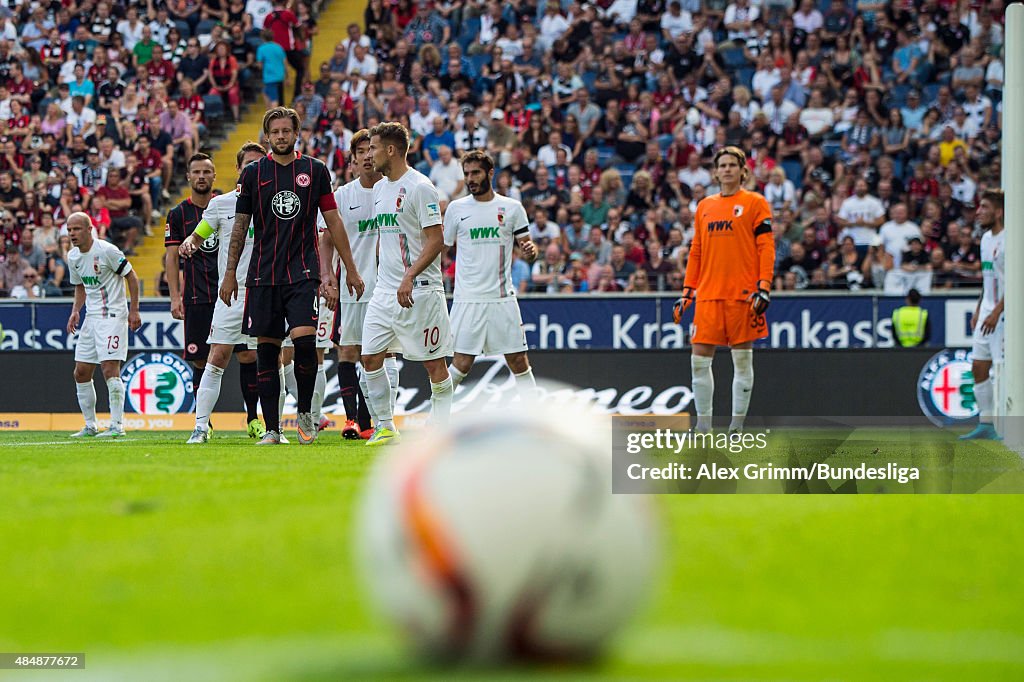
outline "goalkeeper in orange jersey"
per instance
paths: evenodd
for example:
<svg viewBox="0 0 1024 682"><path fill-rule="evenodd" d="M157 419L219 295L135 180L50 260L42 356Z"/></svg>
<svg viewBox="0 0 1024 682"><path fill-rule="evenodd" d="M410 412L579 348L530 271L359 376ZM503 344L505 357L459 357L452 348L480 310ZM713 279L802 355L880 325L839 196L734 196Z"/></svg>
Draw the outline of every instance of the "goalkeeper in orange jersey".
<svg viewBox="0 0 1024 682"><path fill-rule="evenodd" d="M717 346L731 347L734 370L730 432L742 430L753 385L752 346L754 341L768 335L765 313L769 305L775 258L770 206L762 195L742 188L748 172L744 151L730 145L718 151L714 158L714 173L722 191L699 201L694 220L695 232L687 265L682 297L674 304L674 320L679 323L686 308L696 301L692 334L692 382L697 413L697 431L708 431L711 427L714 386L712 363Z"/></svg>

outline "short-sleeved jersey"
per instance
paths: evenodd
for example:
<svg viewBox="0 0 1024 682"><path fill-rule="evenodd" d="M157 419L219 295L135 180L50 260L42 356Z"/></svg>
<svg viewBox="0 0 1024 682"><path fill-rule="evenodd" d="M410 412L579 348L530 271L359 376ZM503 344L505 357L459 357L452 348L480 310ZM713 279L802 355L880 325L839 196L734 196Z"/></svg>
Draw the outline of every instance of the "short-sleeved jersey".
<svg viewBox="0 0 1024 682"><path fill-rule="evenodd" d="M278 164L271 155L245 167L240 178L236 212L253 216L254 238L253 251L246 280L247 287L284 285L305 280L320 280L317 220L318 212L336 209L328 170L322 162L314 158L297 154L295 159L287 165Z"/></svg>
<svg viewBox="0 0 1024 682"><path fill-rule="evenodd" d="M991 311L1005 295L1005 228L997 234L988 231L983 234L980 247L982 264L982 281L983 287L981 309Z"/></svg>
<svg viewBox="0 0 1024 682"><path fill-rule="evenodd" d="M374 292L377 276L377 245L378 235L373 206L373 188L364 188L358 178L335 190L334 196L345 228L355 264L365 287L363 295L358 300L367 302ZM344 283L346 274L345 269L336 250L334 250L332 264L339 277L340 301L356 301L355 295L350 295ZM319 225L322 232L326 228L326 224L321 214Z"/></svg>
<svg viewBox="0 0 1024 682"><path fill-rule="evenodd" d="M697 300L744 300L755 290L760 280L771 282L773 278L775 249L771 226L772 216L768 201L760 194L741 189L737 193L727 196L716 194L705 198L698 204L694 222L695 232L686 269L685 286L695 288Z"/></svg>
<svg viewBox="0 0 1024 682"><path fill-rule="evenodd" d="M216 232L201 244L200 249L189 259L179 259L179 266L184 276L183 303L187 305L215 303L217 297L219 276L218 261L218 236ZM204 209L193 203L190 197L181 202L168 213L165 231L165 246L177 246L190 236L202 218Z"/></svg>
<svg viewBox="0 0 1024 682"><path fill-rule="evenodd" d="M393 183L386 176L374 186L373 191L375 218L379 233L379 259L377 288L390 292L397 292L406 271L421 255L424 241L423 228L442 225L438 193L436 189L426 176L411 168ZM443 290L440 253L415 280L415 289Z"/></svg>
<svg viewBox="0 0 1024 682"><path fill-rule="evenodd" d="M127 317L128 309L124 278L133 268L121 250L112 244L94 237L93 244L89 251L82 253L78 247L72 248L68 253L67 261L70 269L70 280L73 285L83 285L86 293L86 317Z"/></svg>
<svg viewBox="0 0 1024 682"><path fill-rule="evenodd" d="M450 202L444 217L444 238L446 245L457 245L454 299L460 302L483 302L516 296L511 277L512 247L518 237L527 237L529 233L529 221L521 202L496 194L491 201L481 202L471 195Z"/></svg>
<svg viewBox="0 0 1024 682"><path fill-rule="evenodd" d="M234 226L238 188L230 192L214 197L203 214L203 219L213 228L214 233L209 239L215 239L219 241L218 258L218 267L221 279L226 270L232 232ZM236 270L237 283L240 289L244 288L254 241L254 227L250 220Z"/></svg>

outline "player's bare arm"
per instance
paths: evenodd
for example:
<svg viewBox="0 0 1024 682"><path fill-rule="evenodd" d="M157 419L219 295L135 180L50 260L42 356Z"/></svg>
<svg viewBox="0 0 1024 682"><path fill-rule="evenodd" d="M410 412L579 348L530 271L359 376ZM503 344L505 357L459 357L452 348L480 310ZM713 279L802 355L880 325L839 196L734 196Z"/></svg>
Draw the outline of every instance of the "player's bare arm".
<svg viewBox="0 0 1024 682"><path fill-rule="evenodd" d="M335 310L339 295L336 278L332 268L332 249L331 238L325 230L318 237L318 251L320 259L321 284L319 293L325 300L325 304L329 310Z"/></svg>
<svg viewBox="0 0 1024 682"><path fill-rule="evenodd" d="M365 287L352 256L351 248L345 228L339 212L336 208L323 214L329 233L346 271L346 285L350 295L355 294L358 300L362 295Z"/></svg>
<svg viewBox="0 0 1024 682"><path fill-rule="evenodd" d="M220 298L227 306L231 306L231 301L237 298L238 288L236 273L236 269L244 246L245 238L251 219L251 214L236 213L235 222L232 229L227 262L220 291Z"/></svg>
<svg viewBox="0 0 1024 682"><path fill-rule="evenodd" d="M71 313L68 321L67 330L69 334L75 333L78 328L80 320L80 312L85 303L86 297L85 289L83 284L78 284L75 288L74 301Z"/></svg>
<svg viewBox="0 0 1024 682"><path fill-rule="evenodd" d="M408 269L397 292L397 298L400 305L406 308L411 308L413 304L412 294L414 281L441 253L444 247L443 234L443 228L440 223L423 229L424 242L420 256Z"/></svg>
<svg viewBox="0 0 1024 682"><path fill-rule="evenodd" d="M171 303L171 313L173 318L179 320L184 320L184 308L181 290L181 281L179 269L179 264L178 247L175 245L166 246L165 259L165 269Z"/></svg>
<svg viewBox="0 0 1024 682"><path fill-rule="evenodd" d="M141 318L139 310L140 289L139 282L136 272L132 268L125 277L127 281L130 299L128 321L129 327L131 331L137 331L141 326Z"/></svg>
<svg viewBox="0 0 1024 682"><path fill-rule="evenodd" d="M517 243L519 244L524 260L528 263L532 263L536 260L538 253L535 243L527 236L517 238Z"/></svg>
<svg viewBox="0 0 1024 682"><path fill-rule="evenodd" d="M981 329L983 335L987 335L995 331L1004 310L1004 299L1001 298L992 311L982 322Z"/></svg>

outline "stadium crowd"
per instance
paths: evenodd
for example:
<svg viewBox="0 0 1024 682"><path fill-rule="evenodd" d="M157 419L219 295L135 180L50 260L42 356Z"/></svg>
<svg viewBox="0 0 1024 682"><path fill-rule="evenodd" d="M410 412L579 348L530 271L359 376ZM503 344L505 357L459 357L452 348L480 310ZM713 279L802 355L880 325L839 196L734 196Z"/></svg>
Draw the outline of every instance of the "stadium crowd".
<svg viewBox="0 0 1024 682"><path fill-rule="evenodd" d="M401 120L413 133L410 159L450 200L466 194L459 158L468 149L485 147L498 161L497 190L524 202L541 255L532 266L516 256L512 272L520 292L656 291L681 289L696 203L716 190L709 161L722 145L739 145L749 155L749 188L762 192L773 206L777 256L775 289L878 290L894 294L980 284L979 230L973 217L979 193L999 184L1003 71L1003 3L998 0L600 0L595 3L522 0L369 0L362 25L354 22L316 72L307 63L318 7L257 0L123 6L85 0L78 6L15 5L0 21L0 246L0 290L19 296L55 293L68 284L60 256L67 246L56 229L78 205L91 213L107 237L130 251L159 212L182 155L202 145L203 125L214 110L237 118L244 93L262 92L265 104L290 103L304 120L298 150L324 158L339 184L351 178L345 154L352 131L385 120ZM458 254L450 251L444 265L450 286Z"/></svg>
<svg viewBox="0 0 1024 682"><path fill-rule="evenodd" d="M542 256L531 266L517 257L512 270L521 292L653 291L681 289L696 202L716 190L709 161L723 145L739 145L750 156L749 188L763 192L773 207L777 252L776 289L879 289L891 293L980 284L979 232L973 219L977 196L1000 179L1003 2L975 0L849 0L602 0L591 2L369 0L362 27L354 24L295 102L306 122L304 151L334 154L334 168L345 162L334 144L352 129L398 119L413 132L412 160L451 200L466 193L458 159L468 148L485 147L498 159L497 191L524 201ZM450 279L458 256L450 252L446 266Z"/></svg>
<svg viewBox="0 0 1024 682"><path fill-rule="evenodd" d="M118 245L129 255L165 212L173 190L183 177L184 160L204 145L211 128L240 117L243 102L282 88L285 62L304 71L316 26L314 5L266 0L155 1L122 3L88 0L44 4L13 0L0 6L0 296L31 298L72 294L66 257L71 241L60 231L68 215L83 210L91 216L100 237Z"/></svg>

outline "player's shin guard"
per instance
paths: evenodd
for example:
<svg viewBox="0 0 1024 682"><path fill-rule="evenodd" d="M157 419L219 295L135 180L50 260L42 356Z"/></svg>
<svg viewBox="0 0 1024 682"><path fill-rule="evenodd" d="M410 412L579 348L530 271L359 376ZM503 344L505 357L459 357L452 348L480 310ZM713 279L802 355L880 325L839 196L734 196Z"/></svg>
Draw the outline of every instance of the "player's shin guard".
<svg viewBox="0 0 1024 682"><path fill-rule="evenodd" d="M377 414L372 404L369 399L369 389L366 380L365 371L363 371L359 378L360 397L358 413L360 431L364 430L370 426L369 421L364 422L364 417L363 412L365 411L368 417L372 418L373 423L376 424L378 420Z"/></svg>
<svg viewBox="0 0 1024 682"><path fill-rule="evenodd" d="M297 391L297 413L304 414L311 412L313 395L315 388L317 369L317 358L314 334L294 339L294 374Z"/></svg>
<svg viewBox="0 0 1024 682"><path fill-rule="evenodd" d="M438 425L442 425L446 424L450 421L450 417L453 399L454 387L450 376L438 383L431 382L431 418L434 423Z"/></svg>
<svg viewBox="0 0 1024 682"><path fill-rule="evenodd" d="M982 382L976 383L974 387L974 393L978 404L980 416L978 422L990 424L993 423L994 402L994 388L991 378Z"/></svg>
<svg viewBox="0 0 1024 682"><path fill-rule="evenodd" d="M274 431L280 434L280 413L279 402L282 383L279 362L280 348L272 343L260 343L257 348L257 364L258 368L257 383L267 431Z"/></svg>
<svg viewBox="0 0 1024 682"><path fill-rule="evenodd" d="M748 409L754 378L752 359L753 349L733 349L731 353L733 361L734 371L732 389L732 417L729 430L742 430Z"/></svg>
<svg viewBox="0 0 1024 682"><path fill-rule="evenodd" d="M319 363L317 369L311 406L314 419L318 424L323 415L322 410L326 388L326 371L324 363Z"/></svg>
<svg viewBox="0 0 1024 682"><path fill-rule="evenodd" d="M697 430L706 431L711 428L712 409L714 388L714 380L712 372L712 364L713 358L691 354L692 383L695 405L698 417L697 424Z"/></svg>
<svg viewBox="0 0 1024 682"><path fill-rule="evenodd" d="M384 369L386 370L391 390L390 399L390 411L393 416L396 408L399 387L399 367L397 358L393 357L385 357L384 364Z"/></svg>
<svg viewBox="0 0 1024 682"><path fill-rule="evenodd" d="M123 428L123 417L124 411L125 389L124 384L120 376L116 376L106 380L108 392L110 413L111 417L111 429L119 429Z"/></svg>
<svg viewBox="0 0 1024 682"><path fill-rule="evenodd" d="M367 388L367 396L374 413L376 423L375 426L394 429L391 401L391 387L386 369L382 367L373 371L364 371Z"/></svg>
<svg viewBox="0 0 1024 682"><path fill-rule="evenodd" d="M462 372L458 369L453 364L448 367L450 378L452 379L453 390L458 387L465 378L466 378L467 374Z"/></svg>
<svg viewBox="0 0 1024 682"><path fill-rule="evenodd" d="M240 385L247 413L246 419L247 423L258 418L257 411L259 400L259 396L257 378L257 363L253 362L251 363L239 363L240 373Z"/></svg>
<svg viewBox="0 0 1024 682"><path fill-rule="evenodd" d="M96 404L97 400L94 382L91 378L88 382L80 383L76 383L76 388L79 405L85 421L86 426L96 428L97 424L96 413Z"/></svg>
<svg viewBox="0 0 1024 682"><path fill-rule="evenodd" d="M196 427L208 430L210 417L219 397L224 370L208 363L201 379L198 392L195 412L196 416Z"/></svg>
<svg viewBox="0 0 1024 682"><path fill-rule="evenodd" d="M346 415L346 420L355 420L357 417L357 394L359 382L357 376L355 363L343 361L339 363L338 371L340 391Z"/></svg>
<svg viewBox="0 0 1024 682"><path fill-rule="evenodd" d="M536 392L536 381L532 371L532 367L528 367L524 372L518 374L514 374L516 388L521 400L532 399Z"/></svg>

